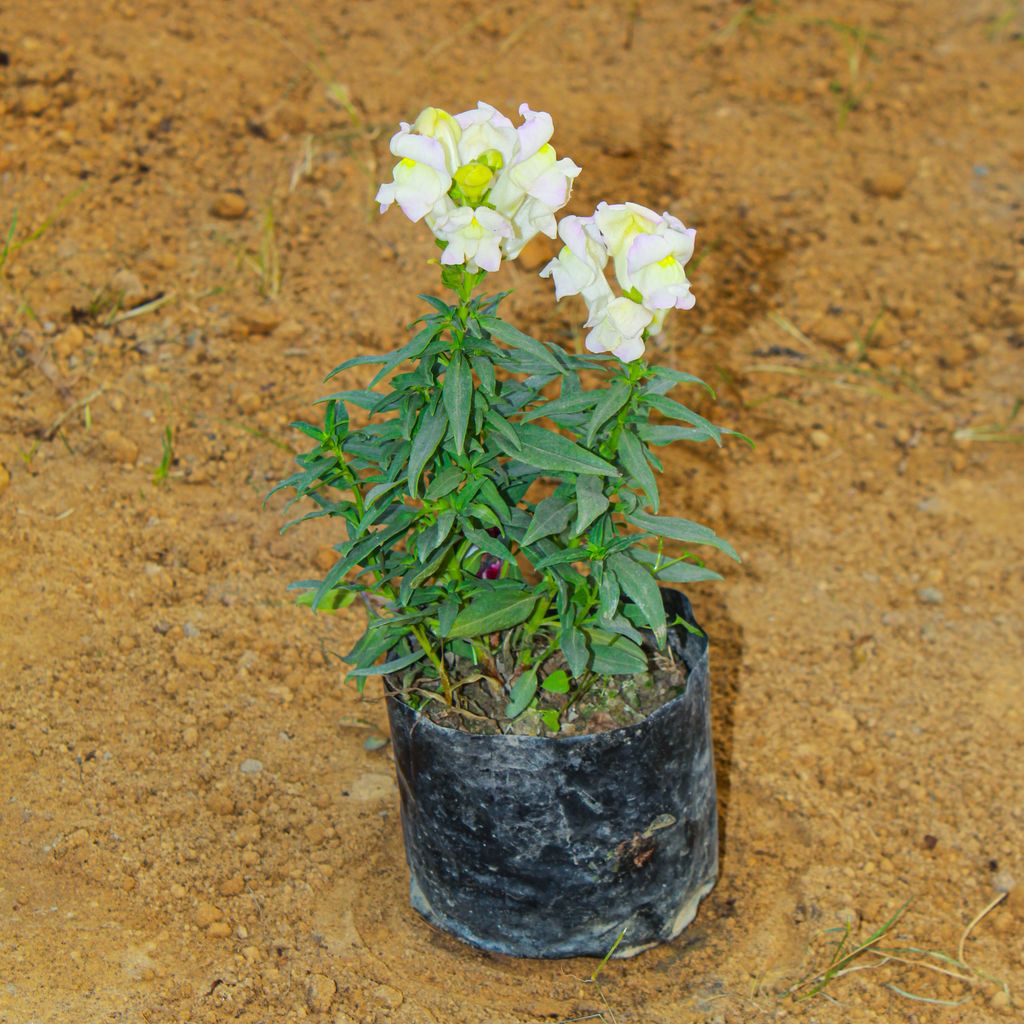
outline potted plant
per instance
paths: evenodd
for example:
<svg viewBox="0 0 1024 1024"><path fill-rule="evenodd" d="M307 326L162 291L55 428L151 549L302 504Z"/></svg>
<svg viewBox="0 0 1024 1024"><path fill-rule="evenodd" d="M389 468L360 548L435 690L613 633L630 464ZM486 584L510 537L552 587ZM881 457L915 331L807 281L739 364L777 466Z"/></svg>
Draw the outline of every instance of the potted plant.
<svg viewBox="0 0 1024 1024"><path fill-rule="evenodd" d="M668 310L694 305L683 266L693 252L693 230L636 204L600 205L592 216L556 219L581 168L551 148L552 118L523 106L519 127L484 103L455 117L430 107L391 139L395 178L378 192L382 211L394 203L435 235L446 298L431 296L410 340L389 354L359 354L331 370L328 379L357 366L379 366L365 388L328 395L322 424L294 424L314 441L295 474L277 486L316 506L295 522L324 516L340 522L337 562L323 578L293 584L314 609L333 610L363 599L367 628L345 659L360 687L370 675L385 677L414 907L430 921L479 947L519 956L629 955L679 934L714 883L717 867L715 788L710 739L707 642L684 596L661 586L720 579L695 553L705 547L737 556L710 528L659 510L657 449L676 441L722 443L724 431L668 394L678 387L707 387L691 374L644 362L645 341L661 329ZM539 233L557 232L565 247L540 273L553 279L557 297L580 293L589 309L584 353L574 353L521 332L497 314L503 295L482 294L483 280ZM610 263L620 294L607 281ZM363 410L354 426L348 409Z"/></svg>

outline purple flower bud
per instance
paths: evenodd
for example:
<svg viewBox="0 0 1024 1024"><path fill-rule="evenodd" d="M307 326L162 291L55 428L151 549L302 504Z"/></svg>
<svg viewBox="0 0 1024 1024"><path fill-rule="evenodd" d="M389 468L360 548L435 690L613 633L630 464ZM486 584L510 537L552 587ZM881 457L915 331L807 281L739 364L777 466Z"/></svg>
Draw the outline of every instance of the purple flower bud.
<svg viewBox="0 0 1024 1024"><path fill-rule="evenodd" d="M485 554L481 560L478 578L489 580L497 580L500 576L503 563L501 559Z"/></svg>

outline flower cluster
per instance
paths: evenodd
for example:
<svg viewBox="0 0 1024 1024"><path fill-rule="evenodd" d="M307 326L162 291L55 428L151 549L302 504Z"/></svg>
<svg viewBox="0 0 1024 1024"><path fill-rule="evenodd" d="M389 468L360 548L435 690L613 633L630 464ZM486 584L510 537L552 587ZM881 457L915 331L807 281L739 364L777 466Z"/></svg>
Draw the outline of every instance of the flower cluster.
<svg viewBox="0 0 1024 1024"><path fill-rule="evenodd" d="M452 266L465 265L470 272L498 270L502 256L513 259L537 232L556 237L555 212L567 204L573 180L582 170L569 158L558 159L549 141L554 131L550 114L532 111L526 103L518 109L524 121L518 128L495 108L481 101L476 108L453 116L437 108L426 108L411 126L405 122L390 143L391 152L400 159L394 170L392 182L381 185L376 197L383 213L395 202L413 222L424 220L444 246L441 263Z"/></svg>
<svg viewBox="0 0 1024 1024"><path fill-rule="evenodd" d="M570 295L581 294L588 308L586 348L594 353L610 352L626 363L642 357L645 350L644 339L659 333L669 308L691 309L695 302L683 267L693 254L695 232L669 213L660 215L635 203L610 205L602 202L591 217L563 217L557 232L565 244L559 255L544 267L540 276L553 278L557 299ZM623 294L616 296L606 278L605 268L610 259L613 263L615 275Z"/></svg>

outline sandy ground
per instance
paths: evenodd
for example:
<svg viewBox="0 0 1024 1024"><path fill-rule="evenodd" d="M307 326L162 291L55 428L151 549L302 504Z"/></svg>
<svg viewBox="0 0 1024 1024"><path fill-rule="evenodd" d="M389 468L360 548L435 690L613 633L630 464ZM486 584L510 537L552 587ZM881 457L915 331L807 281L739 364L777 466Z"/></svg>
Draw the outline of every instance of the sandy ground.
<svg viewBox="0 0 1024 1024"><path fill-rule="evenodd" d="M916 3L397 3L6 2L0 10L0 250L14 220L0 294L0 1022L330 1022L334 1024L530 1024L582 1018L617 1024L1012 1021L1024 1013L1021 640L1021 433L1009 419L1024 390L1024 144L1021 132L1024 19L1018 5L997 0ZM289 469L292 418L308 418L326 370L351 354L393 346L420 311L414 293L434 284L429 241L397 213L379 219L371 195L389 171L388 135L427 103L463 110L482 97L511 112L523 100L554 115L558 150L584 166L571 211L626 198L671 211L698 228L697 309L675 320L653 357L713 381L721 396L703 411L756 437L758 450L674 450L663 491L667 509L710 522L739 546L745 565L690 594L711 636L723 839L721 882L680 940L591 977L592 961L520 962L484 955L430 930L409 908L389 748L367 749L385 721L375 689L360 701L331 657L359 632L358 612L318 618L292 605L284 585L323 566L331 532L314 527L280 536L280 501L263 510L261 495ZM867 954L816 998L799 1003L784 992L823 965L844 922L862 939L912 901L883 944L956 953L971 919L1009 890L966 938L967 981ZM497 283L515 289L507 310L522 328L578 345L582 307L552 298L535 273L550 250L537 245Z"/></svg>

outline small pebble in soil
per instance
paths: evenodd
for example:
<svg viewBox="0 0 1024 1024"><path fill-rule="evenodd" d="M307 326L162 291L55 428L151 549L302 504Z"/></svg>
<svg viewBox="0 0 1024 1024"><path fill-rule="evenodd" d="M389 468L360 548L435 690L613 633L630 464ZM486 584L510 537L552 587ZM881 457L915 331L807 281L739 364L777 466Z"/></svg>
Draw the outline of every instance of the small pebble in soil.
<svg viewBox="0 0 1024 1024"><path fill-rule="evenodd" d="M935 587L925 587L917 590L917 596L919 601L924 604L933 605L939 605L943 603L944 597L942 591Z"/></svg>
<svg viewBox="0 0 1024 1024"><path fill-rule="evenodd" d="M183 627L183 632L186 638L194 638L199 635L199 631L191 622L186 622Z"/></svg>
<svg viewBox="0 0 1024 1024"><path fill-rule="evenodd" d="M244 216L248 209L248 205L244 197L235 192L225 190L214 199L209 208L211 214L219 219L234 220L239 219Z"/></svg>
<svg viewBox="0 0 1024 1024"><path fill-rule="evenodd" d="M811 431L809 436L811 443L815 448L820 450L828 447L831 441L830 436L823 430L817 429Z"/></svg>
<svg viewBox="0 0 1024 1024"><path fill-rule="evenodd" d="M259 774L263 769L263 764L260 760L252 758L247 758L241 762L240 770L243 774L252 775Z"/></svg>
<svg viewBox="0 0 1024 1024"><path fill-rule="evenodd" d="M337 984L333 979L321 974L312 974L308 980L306 992L306 1001L310 1010L315 1013L323 1013L328 1009L337 991Z"/></svg>
<svg viewBox="0 0 1024 1024"><path fill-rule="evenodd" d="M863 182L864 189L869 195L888 198L898 198L903 192L908 181L905 176L893 170L883 170L869 176Z"/></svg>

